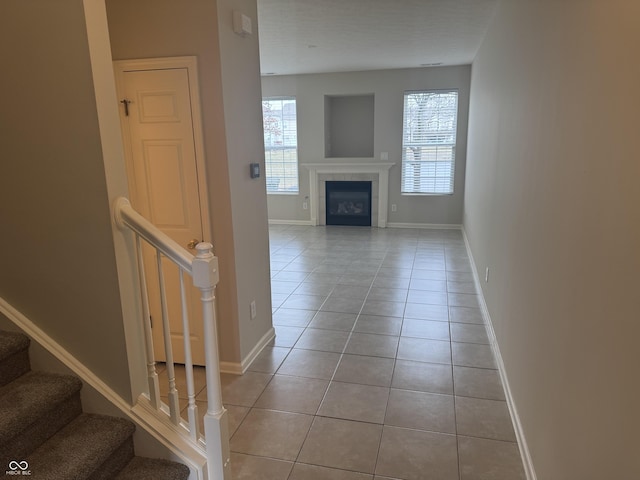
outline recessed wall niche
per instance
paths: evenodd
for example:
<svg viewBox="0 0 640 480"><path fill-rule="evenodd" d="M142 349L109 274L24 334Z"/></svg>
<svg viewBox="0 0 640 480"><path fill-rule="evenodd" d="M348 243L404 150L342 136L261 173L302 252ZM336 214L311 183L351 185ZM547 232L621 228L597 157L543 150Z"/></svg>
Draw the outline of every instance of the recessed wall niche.
<svg viewBox="0 0 640 480"><path fill-rule="evenodd" d="M374 157L374 94L364 94L362 95L325 95L325 158L332 158L342 157L346 158L363 157Z"/></svg>

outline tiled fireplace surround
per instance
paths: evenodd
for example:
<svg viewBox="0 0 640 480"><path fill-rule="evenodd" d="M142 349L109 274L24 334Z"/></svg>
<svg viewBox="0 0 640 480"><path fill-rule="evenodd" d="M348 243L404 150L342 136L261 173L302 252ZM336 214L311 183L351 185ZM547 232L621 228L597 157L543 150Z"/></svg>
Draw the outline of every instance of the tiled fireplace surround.
<svg viewBox="0 0 640 480"><path fill-rule="evenodd" d="M388 162L354 163L307 163L301 165L309 170L310 202L311 221L312 225L326 225L326 181L372 181L372 226L383 228L387 227L388 189L388 177L389 169L395 164Z"/></svg>

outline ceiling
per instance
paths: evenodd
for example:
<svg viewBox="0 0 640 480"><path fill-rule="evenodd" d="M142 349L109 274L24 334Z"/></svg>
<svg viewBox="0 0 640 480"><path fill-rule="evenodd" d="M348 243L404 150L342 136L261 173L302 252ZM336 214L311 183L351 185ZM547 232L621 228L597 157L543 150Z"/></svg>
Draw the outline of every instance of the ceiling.
<svg viewBox="0 0 640 480"><path fill-rule="evenodd" d="M453 65L470 64L479 48L499 0L258 0L258 15L261 69L263 75L272 74L276 75L422 67L434 64Z"/></svg>

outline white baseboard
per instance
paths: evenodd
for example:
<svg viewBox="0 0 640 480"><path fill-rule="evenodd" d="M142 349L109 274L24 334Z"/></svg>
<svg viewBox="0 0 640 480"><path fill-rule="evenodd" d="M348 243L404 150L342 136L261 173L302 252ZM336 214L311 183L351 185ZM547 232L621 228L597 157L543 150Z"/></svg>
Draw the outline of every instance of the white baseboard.
<svg viewBox="0 0 640 480"><path fill-rule="evenodd" d="M538 480L534 468L524 432L511 391L504 364L491 319L481 287L480 278L477 271L465 229L462 226L462 232L467 252L469 257L476 290L478 291L480 305L483 317L502 383L505 392L506 400L508 406L517 440L527 480Z"/></svg>
<svg viewBox="0 0 640 480"><path fill-rule="evenodd" d="M441 224L419 223L411 223L391 222L387 222L387 228L396 228L419 229L444 229L459 230L463 227L459 224Z"/></svg>
<svg viewBox="0 0 640 480"><path fill-rule="evenodd" d="M267 224L274 225L292 225L305 226L309 226L313 225L311 221L312 220L289 220L273 219L269 219Z"/></svg>
<svg viewBox="0 0 640 480"><path fill-rule="evenodd" d="M442 224L420 223L387 222L386 228L424 229L444 229L459 230L463 227L459 224ZM268 221L269 225L281 225L304 226L311 226L314 224L309 220L292 220L270 219ZM317 225L321 227L326 225Z"/></svg>
<svg viewBox="0 0 640 480"><path fill-rule="evenodd" d="M229 373L237 375L241 375L244 374L251 364L273 338L275 338L275 330L272 326L263 336L245 358L240 363L236 362L220 362L220 369L221 373Z"/></svg>
<svg viewBox="0 0 640 480"><path fill-rule="evenodd" d="M167 419L163 419L153 414L149 410L138 405L132 406L105 383L81 362L59 344L23 314L9 304L4 298L0 297L0 312L28 336L64 365L85 384L88 385L125 415L124 416L143 429L180 461L190 468L189 480L205 480L205 471L202 466L206 464L206 456L202 456L204 451L200 445L195 445L178 433L175 426Z"/></svg>
<svg viewBox="0 0 640 480"><path fill-rule="evenodd" d="M242 375L244 372L242 368L242 364L239 362L231 362L221 361L219 365L220 365L220 372L225 373L237 375Z"/></svg>

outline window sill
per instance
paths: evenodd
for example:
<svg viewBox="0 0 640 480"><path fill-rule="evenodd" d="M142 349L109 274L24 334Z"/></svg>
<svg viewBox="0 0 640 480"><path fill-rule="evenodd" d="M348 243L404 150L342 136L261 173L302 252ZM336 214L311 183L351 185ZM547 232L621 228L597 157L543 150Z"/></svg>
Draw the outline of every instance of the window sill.
<svg viewBox="0 0 640 480"><path fill-rule="evenodd" d="M414 196L423 197L428 196L426 197L446 196L452 196L456 193L455 192L445 193L419 193L405 192L401 192L401 196Z"/></svg>

